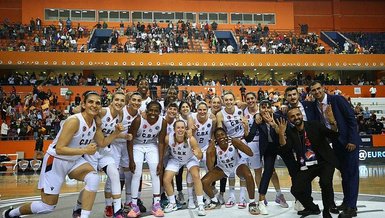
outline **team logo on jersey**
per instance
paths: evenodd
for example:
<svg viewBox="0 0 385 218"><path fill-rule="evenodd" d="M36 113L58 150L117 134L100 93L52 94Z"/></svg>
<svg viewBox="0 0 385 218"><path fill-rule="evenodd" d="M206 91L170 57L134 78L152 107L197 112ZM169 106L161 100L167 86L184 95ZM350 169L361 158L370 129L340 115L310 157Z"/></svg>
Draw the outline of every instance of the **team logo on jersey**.
<svg viewBox="0 0 385 218"><path fill-rule="evenodd" d="M207 123L207 127L210 128L211 126L210 122L208 125Z"/></svg>
<svg viewBox="0 0 385 218"><path fill-rule="evenodd" d="M92 135L91 134L91 132L88 132L88 136Z"/></svg>
<svg viewBox="0 0 385 218"><path fill-rule="evenodd" d="M132 117L128 115L127 118L127 120L130 120L131 118Z"/></svg>
<svg viewBox="0 0 385 218"><path fill-rule="evenodd" d="M243 113L240 111L238 111L238 115L241 115Z"/></svg>
<svg viewBox="0 0 385 218"><path fill-rule="evenodd" d="M85 126L83 126L83 131L84 133L87 129L87 127Z"/></svg>
<svg viewBox="0 0 385 218"><path fill-rule="evenodd" d="M82 139L84 136L84 134L82 134Z"/></svg>
<svg viewBox="0 0 385 218"><path fill-rule="evenodd" d="M185 143L183 146L183 148L185 148L186 150L187 147Z"/></svg>
<svg viewBox="0 0 385 218"><path fill-rule="evenodd" d="M231 116L229 114L227 118L230 119L231 119Z"/></svg>
<svg viewBox="0 0 385 218"><path fill-rule="evenodd" d="M149 132L152 132L152 129L149 129Z"/></svg>
<svg viewBox="0 0 385 218"><path fill-rule="evenodd" d="M232 146L231 148L230 146L229 151L232 152L233 150Z"/></svg>
<svg viewBox="0 0 385 218"><path fill-rule="evenodd" d="M146 129L147 127L146 123L145 125L144 123L143 128Z"/></svg>
<svg viewBox="0 0 385 218"><path fill-rule="evenodd" d="M219 155L222 155L224 153L221 151L219 151Z"/></svg>
<svg viewBox="0 0 385 218"><path fill-rule="evenodd" d="M109 117L107 117L107 122L110 122L111 120L111 118Z"/></svg>
<svg viewBox="0 0 385 218"><path fill-rule="evenodd" d="M118 124L119 120L117 118L115 123Z"/></svg>
<svg viewBox="0 0 385 218"><path fill-rule="evenodd" d="M111 123L110 126L111 128L113 125L113 123Z"/></svg>
<svg viewBox="0 0 385 218"><path fill-rule="evenodd" d="M250 119L250 115L247 115L247 119Z"/></svg>
<svg viewBox="0 0 385 218"><path fill-rule="evenodd" d="M155 129L158 130L161 128L158 126L156 126Z"/></svg>
<svg viewBox="0 0 385 218"><path fill-rule="evenodd" d="M197 125L195 126L198 128L201 126Z"/></svg>
<svg viewBox="0 0 385 218"><path fill-rule="evenodd" d="M96 127L94 125L93 130L94 133L96 131Z"/></svg>

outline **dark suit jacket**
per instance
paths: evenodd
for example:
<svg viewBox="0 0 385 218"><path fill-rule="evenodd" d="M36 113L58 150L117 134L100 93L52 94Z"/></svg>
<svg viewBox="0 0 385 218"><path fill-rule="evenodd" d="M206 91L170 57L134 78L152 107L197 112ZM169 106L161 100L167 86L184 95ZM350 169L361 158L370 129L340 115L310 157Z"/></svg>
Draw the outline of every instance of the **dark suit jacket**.
<svg viewBox="0 0 385 218"><path fill-rule="evenodd" d="M279 148L279 140L278 135L272 127L270 127L270 135L273 141L272 144L274 145L271 147L269 147L268 137L268 133L267 124L264 122L258 125L254 122L251 128L250 127L249 135L245 137L246 142L251 142L256 134L256 131L259 131L259 144L260 152L261 156L265 154L266 150L268 149L274 153L277 153ZM273 116L275 120L279 119L281 116L279 115L274 113Z"/></svg>
<svg viewBox="0 0 385 218"><path fill-rule="evenodd" d="M301 101L302 104L304 108L306 115L308 121L314 120L318 120L319 119L318 115L319 116L316 112L317 108L315 108L315 104L313 102L309 101Z"/></svg>
<svg viewBox="0 0 385 218"><path fill-rule="evenodd" d="M339 166L338 165L338 161L333 150L330 146L326 138L337 138L339 134L338 132L335 132L327 128L321 123L318 121L304 121L304 129L306 130L307 136L312 144L312 147L317 156L321 156L323 160L327 161L335 167ZM288 151L293 149L297 156L301 155L303 149L303 145L299 136L298 130L294 127L288 127L286 134L287 139L286 140L286 145L283 145L282 148Z"/></svg>
<svg viewBox="0 0 385 218"><path fill-rule="evenodd" d="M349 143L355 144L357 146L356 150L362 143L361 138L358 133L357 121L355 117L354 112L347 100L343 96L335 95L327 95L327 104L331 104L333 113L337 123L338 129L340 134L338 139L332 140L334 146L343 146L343 148ZM316 112L319 119L320 120L321 115L318 109L318 102L316 101L312 103L315 105Z"/></svg>

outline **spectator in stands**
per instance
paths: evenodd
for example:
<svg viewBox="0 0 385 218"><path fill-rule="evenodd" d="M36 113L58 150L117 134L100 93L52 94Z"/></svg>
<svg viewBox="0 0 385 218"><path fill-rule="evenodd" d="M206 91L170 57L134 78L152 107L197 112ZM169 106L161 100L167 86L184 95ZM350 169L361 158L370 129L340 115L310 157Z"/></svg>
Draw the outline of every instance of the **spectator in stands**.
<svg viewBox="0 0 385 218"><path fill-rule="evenodd" d="M33 159L35 160L39 159L43 159L44 155L43 149L44 143L44 134L42 133L40 133L37 139L36 138L34 153L34 157Z"/></svg>
<svg viewBox="0 0 385 218"><path fill-rule="evenodd" d="M376 97L377 90L375 86L376 85L372 85L370 89L369 90L369 91L371 95L371 97Z"/></svg>
<svg viewBox="0 0 385 218"><path fill-rule="evenodd" d="M2 140L4 141L8 139L8 134L9 126L7 124L6 120L2 120L1 130Z"/></svg>
<svg viewBox="0 0 385 218"><path fill-rule="evenodd" d="M103 29L107 29L108 27L108 25L104 20L102 25Z"/></svg>

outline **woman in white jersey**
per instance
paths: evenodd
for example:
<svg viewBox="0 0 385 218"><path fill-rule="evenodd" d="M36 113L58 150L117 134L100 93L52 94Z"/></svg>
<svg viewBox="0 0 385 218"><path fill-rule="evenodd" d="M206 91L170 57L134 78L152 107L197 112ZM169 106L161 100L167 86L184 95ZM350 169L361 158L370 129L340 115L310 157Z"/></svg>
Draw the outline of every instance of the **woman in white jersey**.
<svg viewBox="0 0 385 218"><path fill-rule="evenodd" d="M123 217L123 210L121 210L121 194L119 174L118 167L119 162L115 163L114 159L110 152L111 152L111 145L108 145L108 148L99 148L95 154L91 155L84 155L84 158L97 170L103 170L108 177L105 186L105 205L104 216L108 218L113 217ZM121 122L122 117L121 113L123 108L125 104L125 94L121 92L117 92L112 95L112 100L109 106L101 109L98 116L101 119L102 125L101 124L102 131L105 137L111 134L114 130L115 125ZM74 209L73 217L80 216L81 207L81 199L82 191L79 196L78 202Z"/></svg>
<svg viewBox="0 0 385 218"><path fill-rule="evenodd" d="M127 147L127 140L119 138L114 140L111 144L111 153L115 161L115 163L119 168L120 177L122 188L124 184L125 186L126 197L124 206L127 208L131 207L131 184L132 174L129 170L129 163ZM134 92L134 93L126 95L126 101L127 105L123 108L122 113L122 124L126 133L131 125L134 119L139 115L138 111L141 105L142 99L140 92Z"/></svg>
<svg viewBox="0 0 385 218"><path fill-rule="evenodd" d="M245 144L244 136L248 134L248 124L246 119L244 119L243 113L242 109L239 108L234 105L235 101L235 97L233 93L228 92L223 95L224 103L224 108L216 114L217 120L217 127L222 127L226 130L229 137L236 138L242 140ZM225 204L226 207L233 207L236 201L235 194L235 176L230 174L229 181L229 187L230 189L229 198ZM240 180L240 197L238 207L241 208L245 208L246 206L245 189L246 185L244 180ZM244 158L246 158L246 155L242 154Z"/></svg>
<svg viewBox="0 0 385 218"><path fill-rule="evenodd" d="M260 153L259 148L259 131L260 130L256 129L255 136L250 140L249 137L245 137L246 141L248 142L248 146L252 149L253 153L253 157L247 158L247 162L250 168L254 169L255 175L255 179L256 187L258 187L261 180L262 168L262 162ZM249 126L250 130L255 120L255 115L259 113L259 109L257 103L256 104L257 98L255 92L250 92L246 94L246 100L247 106L244 110L244 115L248 120ZM288 206L284 197L280 189L280 185L278 177L274 169L271 180L276 190L276 203L280 204L281 207L287 208ZM265 205L267 205L267 200L265 200Z"/></svg>
<svg viewBox="0 0 385 218"><path fill-rule="evenodd" d="M172 184L172 180L175 175L184 164L187 168L187 169L191 175L194 185L195 191L197 195L198 207L198 216L205 216L206 214L204 209L202 184L200 179L199 168L199 161L203 155L201 151L195 138L191 136L189 137L187 133L187 126L183 120L179 120L174 123L174 132L166 136L165 143L170 149L171 157L167 164L163 178L163 184L169 199L169 204L165 208L165 213L171 212L177 210L177 206Z"/></svg>
<svg viewBox="0 0 385 218"><path fill-rule="evenodd" d="M240 151L249 156L252 156L253 154L250 148L240 140L236 138L231 138L226 134L226 130L222 128L216 128L214 133L215 139L211 141L207 151L207 165L209 172L202 178L202 182L205 193L211 198L211 202L207 205L206 209L217 209L221 207L221 205L218 200L214 195L212 183L224 177L228 177L232 174L235 174L241 178L245 179L247 186L247 191L250 199L249 212L254 215L259 214L258 208L255 202L255 184L251 173L247 165L240 160Z"/></svg>
<svg viewBox="0 0 385 218"><path fill-rule="evenodd" d="M191 108L188 102L184 101L181 101L179 105L179 115L178 119L183 121L186 124L187 130L186 130L189 137L192 136L192 131L191 131L193 123L191 116ZM177 199L180 204L185 204L185 202L184 195L182 191L183 189L182 182L184 167L183 165L179 170L175 177L177 189L178 192ZM189 194L189 198L193 199L192 190L192 184L191 175L187 174L187 178L186 178ZM189 208L191 209L195 208L195 204L191 204ZM190 187L191 190L189 190Z"/></svg>
<svg viewBox="0 0 385 218"><path fill-rule="evenodd" d="M209 110L209 114L212 114L215 118L216 119L216 114L220 111L222 110L222 100L219 96L215 96L210 100L211 105ZM220 203L223 204L225 203L224 198L224 194L226 190L227 178L222 178L220 181L220 191L218 195L217 196ZM215 125L214 128L216 127Z"/></svg>
<svg viewBox="0 0 385 218"><path fill-rule="evenodd" d="M65 179L66 175L73 179L85 182L85 190L82 196L82 206L81 217L87 217L90 215L99 184L99 177L95 169L81 156L86 154L91 155L96 152L98 146L103 147L111 143L111 141L117 137L122 129L122 125L116 125L118 131L115 131L106 138L104 137L100 126L97 125L94 118L97 116L101 107L101 100L99 95L95 92L86 92L82 104L82 112L68 117L54 140L49 147L43 161L38 187L41 191L41 201L36 201L31 203L27 203L15 209L4 210L3 217L17 217L28 214L45 214L54 211L58 200L61 187Z"/></svg>
<svg viewBox="0 0 385 218"><path fill-rule="evenodd" d="M140 211L137 202L140 178L142 174L143 163L146 159L150 170L153 190L153 197L152 215L159 217L165 216L160 205L160 182L159 175L161 175L163 169L164 141L166 133L167 124L160 115L161 105L155 101L151 101L147 106L145 114L135 118L128 132L133 135L133 140L127 142L129 157L129 166L130 170L133 174L131 188L132 198L132 202L131 206L132 208L128 214L128 217L136 217L140 215Z"/></svg>

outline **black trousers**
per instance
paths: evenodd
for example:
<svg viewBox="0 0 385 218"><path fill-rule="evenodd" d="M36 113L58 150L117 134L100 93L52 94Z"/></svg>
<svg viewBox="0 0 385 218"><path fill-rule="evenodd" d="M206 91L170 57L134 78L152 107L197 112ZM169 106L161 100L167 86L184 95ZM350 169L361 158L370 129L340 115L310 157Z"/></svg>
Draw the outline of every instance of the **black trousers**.
<svg viewBox="0 0 385 218"><path fill-rule="evenodd" d="M320 178L319 182L321 189L322 200L324 208L324 210L329 210L334 203L333 183L332 182L335 169L330 163L324 161L316 165L309 166L307 170L299 171L293 179L293 184L291 188L291 192L296 199L300 201L305 208L311 210L318 208L314 203L312 198L307 189L315 177L319 177Z"/></svg>

